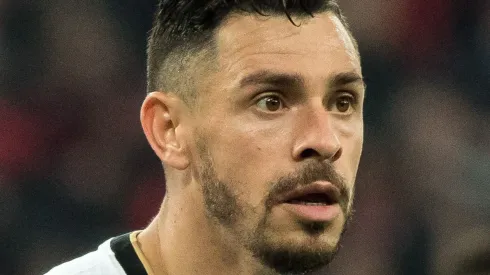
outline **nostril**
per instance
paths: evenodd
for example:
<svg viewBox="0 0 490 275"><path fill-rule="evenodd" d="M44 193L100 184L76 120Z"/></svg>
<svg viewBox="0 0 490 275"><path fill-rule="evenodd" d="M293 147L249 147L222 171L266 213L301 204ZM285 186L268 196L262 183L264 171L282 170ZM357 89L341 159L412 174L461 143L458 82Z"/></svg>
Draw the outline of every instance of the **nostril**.
<svg viewBox="0 0 490 275"><path fill-rule="evenodd" d="M336 152L334 156L333 156L331 160L334 161L338 160L342 154L342 150L343 152L342 148L339 148Z"/></svg>
<svg viewBox="0 0 490 275"><path fill-rule="evenodd" d="M313 149L309 148L307 149L302 151L300 155L301 159L305 159L314 157L318 157L321 155L318 152Z"/></svg>

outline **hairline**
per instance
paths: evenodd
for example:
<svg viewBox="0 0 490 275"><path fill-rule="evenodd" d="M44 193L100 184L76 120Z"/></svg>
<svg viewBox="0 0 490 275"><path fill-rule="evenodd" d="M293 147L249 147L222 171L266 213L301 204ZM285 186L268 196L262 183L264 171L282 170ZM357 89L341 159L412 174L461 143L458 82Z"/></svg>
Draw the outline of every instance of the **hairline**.
<svg viewBox="0 0 490 275"><path fill-rule="evenodd" d="M284 16L284 12L274 11L262 14L238 9L231 12L208 34L204 34L204 39L198 42L192 41L182 47L176 47L162 60L157 72L153 72L156 77L156 91L163 92L173 93L177 95L186 103L191 110L196 100L202 92L197 90L196 83L196 77L197 71L201 71L204 69L197 65L201 62L207 65L206 69L210 69L211 59L216 58L218 54L217 41L217 35L221 28L232 18L238 16L248 16L277 17ZM298 13L288 14L286 18L296 27L300 27L302 23L296 24L295 19L304 19L309 17L312 19L321 14L329 13L337 17L340 22L347 32L356 52L357 56L360 57L358 45L342 13L331 8L326 8L311 15L306 13L296 14ZM167 77L172 74L173 83L168 83L172 80L162 81L163 74ZM180 68L170 73L165 74L164 72L172 71L173 64L178 64ZM148 88L147 93L153 92L151 89L150 79L148 79ZM183 75L187 75L189 80L186 84L182 79ZM178 61L186 61L179 64Z"/></svg>

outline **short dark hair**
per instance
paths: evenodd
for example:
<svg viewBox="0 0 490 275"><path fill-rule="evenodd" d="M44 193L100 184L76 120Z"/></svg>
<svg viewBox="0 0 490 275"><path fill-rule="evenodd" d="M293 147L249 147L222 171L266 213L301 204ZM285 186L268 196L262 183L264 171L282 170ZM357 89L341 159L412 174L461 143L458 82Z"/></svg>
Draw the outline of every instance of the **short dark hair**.
<svg viewBox="0 0 490 275"><path fill-rule="evenodd" d="M147 65L147 92L160 91L171 91L182 97L186 102L194 96L192 91L182 85L188 85L191 80L190 72L186 71L194 55L212 45L214 32L230 13L258 14L264 16L284 14L292 23L296 25L291 16L304 17L327 11L333 12L348 29L347 24L336 1L337 0L207 0L160 0L154 19L153 27L149 38L147 52L148 56Z"/></svg>

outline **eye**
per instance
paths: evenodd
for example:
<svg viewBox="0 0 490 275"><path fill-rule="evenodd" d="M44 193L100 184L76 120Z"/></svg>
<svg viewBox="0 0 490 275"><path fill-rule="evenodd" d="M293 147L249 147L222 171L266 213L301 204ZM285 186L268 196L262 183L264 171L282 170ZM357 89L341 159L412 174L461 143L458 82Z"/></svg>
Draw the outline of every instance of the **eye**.
<svg viewBox="0 0 490 275"><path fill-rule="evenodd" d="M284 106L282 99L278 96L274 95L269 95L260 99L256 104L261 110L269 112L275 112L285 107Z"/></svg>
<svg viewBox="0 0 490 275"><path fill-rule="evenodd" d="M335 108L337 112L342 113L348 113L352 112L352 109L355 102L354 103L355 99L352 96L348 95L342 95L337 98L335 102Z"/></svg>

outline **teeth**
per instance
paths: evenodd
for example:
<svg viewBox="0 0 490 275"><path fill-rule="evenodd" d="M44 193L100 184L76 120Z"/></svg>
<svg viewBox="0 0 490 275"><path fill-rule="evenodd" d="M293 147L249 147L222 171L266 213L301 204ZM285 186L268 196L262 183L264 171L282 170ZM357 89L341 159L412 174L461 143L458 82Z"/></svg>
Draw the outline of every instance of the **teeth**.
<svg viewBox="0 0 490 275"><path fill-rule="evenodd" d="M311 202L295 200L290 201L291 204L298 204L314 206L324 206L328 204L324 202Z"/></svg>
<svg viewBox="0 0 490 275"><path fill-rule="evenodd" d="M329 205L333 203L328 195L320 193L310 193L312 194L307 194L299 196L290 200L289 199L289 203L307 205L317 206L320 205L320 206L325 205Z"/></svg>

